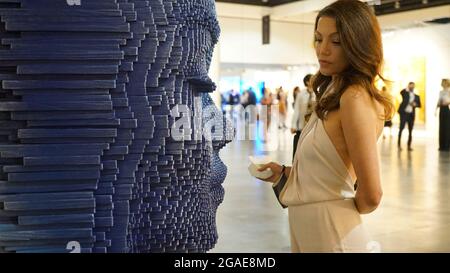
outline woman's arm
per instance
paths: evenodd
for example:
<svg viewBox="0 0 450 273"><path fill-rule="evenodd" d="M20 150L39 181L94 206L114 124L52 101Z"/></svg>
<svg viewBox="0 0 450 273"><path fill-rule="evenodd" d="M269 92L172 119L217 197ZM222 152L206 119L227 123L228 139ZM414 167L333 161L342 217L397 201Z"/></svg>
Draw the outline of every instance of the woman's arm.
<svg viewBox="0 0 450 273"><path fill-rule="evenodd" d="M369 93L361 87L352 86L342 96L340 100L340 114L342 127L349 155L358 180L358 186L355 198L355 203L358 210L361 214L369 213L375 210L381 201L382 193L377 146L377 124L381 122Z"/></svg>
<svg viewBox="0 0 450 273"><path fill-rule="evenodd" d="M439 95L439 96L436 108L438 108L442 106L444 106L443 103L443 92L441 91Z"/></svg>
<svg viewBox="0 0 450 273"><path fill-rule="evenodd" d="M439 96L435 110L434 114L436 117L438 109L443 106L444 106L443 103L443 94L442 90L439 94Z"/></svg>

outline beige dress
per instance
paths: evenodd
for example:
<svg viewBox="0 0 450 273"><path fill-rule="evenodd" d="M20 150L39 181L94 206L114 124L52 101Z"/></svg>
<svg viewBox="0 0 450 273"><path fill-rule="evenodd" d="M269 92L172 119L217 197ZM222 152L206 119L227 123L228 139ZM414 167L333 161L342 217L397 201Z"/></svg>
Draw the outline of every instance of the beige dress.
<svg viewBox="0 0 450 273"><path fill-rule="evenodd" d="M371 245L371 241L362 223L360 215L354 204L354 181L326 132L322 121L314 113L301 134L290 175L279 196L280 202L288 207L292 252L369 252Z"/></svg>

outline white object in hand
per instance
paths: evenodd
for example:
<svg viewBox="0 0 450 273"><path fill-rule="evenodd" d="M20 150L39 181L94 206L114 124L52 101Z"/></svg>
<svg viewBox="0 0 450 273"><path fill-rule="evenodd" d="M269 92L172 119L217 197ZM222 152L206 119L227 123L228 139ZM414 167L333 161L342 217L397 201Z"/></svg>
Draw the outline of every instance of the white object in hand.
<svg viewBox="0 0 450 273"><path fill-rule="evenodd" d="M270 169L270 168L263 171L258 171L258 169L262 167L264 165L271 162L272 161L269 156L249 156L249 159L251 163L248 167L248 169L251 175L259 179L266 179L272 176L274 174L273 173Z"/></svg>

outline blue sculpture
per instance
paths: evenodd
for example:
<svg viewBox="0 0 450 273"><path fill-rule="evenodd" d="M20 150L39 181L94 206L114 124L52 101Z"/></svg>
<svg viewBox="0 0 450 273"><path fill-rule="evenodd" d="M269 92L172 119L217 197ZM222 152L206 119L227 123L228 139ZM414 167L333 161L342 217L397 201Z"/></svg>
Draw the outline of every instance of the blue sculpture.
<svg viewBox="0 0 450 273"><path fill-rule="evenodd" d="M207 75L214 46L217 42L219 31L213 0L83 0L79 1L51 0L4 0L0 5L1 31L0 72L0 252L67 252L71 250L85 252L205 252L213 248L217 240L215 215L224 193L222 185L227 172L217 153L233 137L233 129L214 105L208 93L216 88ZM196 114L189 117L192 125L201 116L199 128L184 128L185 139L175 140L170 132L177 119L171 112L178 105L186 105ZM211 122L222 125L200 138L192 137Z"/></svg>

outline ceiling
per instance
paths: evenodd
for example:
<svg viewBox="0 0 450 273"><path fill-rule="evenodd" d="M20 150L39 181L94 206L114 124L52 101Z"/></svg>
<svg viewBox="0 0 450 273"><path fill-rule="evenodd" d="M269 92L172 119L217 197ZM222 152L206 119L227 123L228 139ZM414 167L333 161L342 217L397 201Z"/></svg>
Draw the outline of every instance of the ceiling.
<svg viewBox="0 0 450 273"><path fill-rule="evenodd" d="M216 2L220 2L233 3L239 4L256 5L260 6L273 7L279 5L285 4L293 2L298 2L303 0L216 0Z"/></svg>
<svg viewBox="0 0 450 273"><path fill-rule="evenodd" d="M383 15L401 12L433 7L450 4L450 0L365 0L370 4L374 6L377 15ZM255 5L263 7L274 7L279 6L285 4L306 1L304 0L216 0L216 2L230 3L251 5Z"/></svg>
<svg viewBox="0 0 450 273"><path fill-rule="evenodd" d="M403 0L399 1L391 0L381 0L381 5L375 5L375 10L377 15L383 15L395 13L420 9L441 6L450 4L450 0Z"/></svg>

